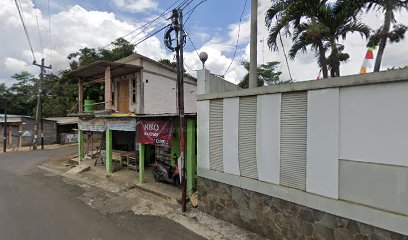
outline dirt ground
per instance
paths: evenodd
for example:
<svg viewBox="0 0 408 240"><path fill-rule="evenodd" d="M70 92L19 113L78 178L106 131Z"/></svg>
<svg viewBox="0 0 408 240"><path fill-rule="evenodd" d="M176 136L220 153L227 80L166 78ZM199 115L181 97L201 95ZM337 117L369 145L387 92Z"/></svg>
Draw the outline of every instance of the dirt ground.
<svg viewBox="0 0 408 240"><path fill-rule="evenodd" d="M146 171L146 175L145 183L141 185L138 182L138 174L136 171L124 169L113 173L110 177L106 177L104 166L93 166L94 160L86 160L81 164L88 164L91 166L90 170L79 174L71 175L65 173L70 169L76 166L79 163L69 160L76 154L66 154L45 161L40 165L44 169L48 171L43 174L50 176L50 181L56 181L52 178L60 178L66 184L75 186L80 188L75 190L78 193L74 196L88 206L111 219L121 227L132 234L136 234L146 228L151 224L156 223L157 232L151 235L149 239L162 239L166 235L166 239L177 239L172 236L177 236L183 239L263 239L257 235L239 228L233 225L203 213L189 206L187 214L182 214L179 203L175 200L180 198L180 189L170 185L154 182L153 178L148 175L150 171ZM182 237L177 233L188 233L188 238ZM168 232L164 235L162 231Z"/></svg>

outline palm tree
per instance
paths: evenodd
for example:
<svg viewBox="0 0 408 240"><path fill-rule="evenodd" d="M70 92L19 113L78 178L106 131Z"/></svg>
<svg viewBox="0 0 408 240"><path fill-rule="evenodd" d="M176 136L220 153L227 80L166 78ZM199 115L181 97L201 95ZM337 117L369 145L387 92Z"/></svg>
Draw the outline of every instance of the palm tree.
<svg viewBox="0 0 408 240"><path fill-rule="evenodd" d="M293 60L299 51L306 52L309 46L315 50L319 49L319 44L323 42L323 50L324 54L316 54L316 56L319 60L319 62L323 62L321 58L325 58L325 62L330 71L332 77L336 77L340 76L340 62L346 61L349 57L348 53L343 53L344 45L338 43L340 38L345 39L348 33L359 32L364 37L368 38L369 36L370 30L368 26L358 20L356 16L357 10L340 4L326 4L321 6L316 14L315 21L305 21L298 25L292 37L293 45L290 50L289 57ZM330 50L330 54L328 58L325 57L325 52Z"/></svg>
<svg viewBox="0 0 408 240"><path fill-rule="evenodd" d="M284 30L285 35L291 36L293 31L298 31L297 29L302 25L305 20L317 30L319 30L316 18L320 8L326 4L327 0L272 0L272 5L268 10L265 17L266 26L269 28L269 36L267 42L269 47L273 50L277 50L277 41L280 36L281 31ZM325 54L326 50L320 37L321 33L318 31L313 31L313 35L302 36L303 40L309 42L316 54L318 61L318 63L322 70L323 78L328 78L328 72ZM302 49L306 52L306 48L299 47ZM274 22L274 18L278 19Z"/></svg>
<svg viewBox="0 0 408 240"><path fill-rule="evenodd" d="M323 37L325 44L325 48L330 49L331 52L327 59L327 63L332 77L340 77L340 62L346 61L349 57L348 53L343 53L344 45L338 43L341 37L344 41L349 33L358 32L363 37L368 38L370 35L370 28L358 19L358 9L350 8L350 5L343 5L340 1L335 4L326 5L321 7L317 18L320 24L324 25L326 30Z"/></svg>
<svg viewBox="0 0 408 240"><path fill-rule="evenodd" d="M369 47L378 46L378 50L375 62L374 72L378 72L380 70L382 59L388 39L391 43L398 42L404 38L405 33L408 27L397 23L395 17L395 12L408 9L408 0L347 0L342 0L343 2L356 4L360 9L366 7L367 11L373 10L382 11L384 14L384 20L383 24L371 37L368 44ZM391 31L391 25L393 25L393 29Z"/></svg>

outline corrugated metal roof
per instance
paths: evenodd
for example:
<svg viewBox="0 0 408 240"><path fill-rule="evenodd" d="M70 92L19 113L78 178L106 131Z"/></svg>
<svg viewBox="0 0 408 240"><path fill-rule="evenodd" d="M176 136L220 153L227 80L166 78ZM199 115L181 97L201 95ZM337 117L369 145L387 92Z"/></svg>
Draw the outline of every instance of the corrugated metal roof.
<svg viewBox="0 0 408 240"><path fill-rule="evenodd" d="M24 119L36 119L34 118L29 116L19 115L7 115L7 122L10 123L17 123L24 122ZM4 122L4 114L0 114L0 123ZM44 118L44 121L57 121L55 120Z"/></svg>
<svg viewBox="0 0 408 240"><path fill-rule="evenodd" d="M164 113L160 114L121 114L103 115L95 115L96 118L120 118L127 117L142 118L161 117L178 117L178 114L176 113ZM195 113L185 113L185 116L188 117L196 117L197 114Z"/></svg>
<svg viewBox="0 0 408 240"><path fill-rule="evenodd" d="M77 124L78 122L78 117L53 117L51 118L45 118L45 120L55 121L58 122L56 123L60 125L73 124Z"/></svg>
<svg viewBox="0 0 408 240"><path fill-rule="evenodd" d="M111 77L113 78L119 76L125 75L139 71L142 67L135 65L115 62L105 61L98 61L93 63L92 63L85 66L76 70L72 71L68 74L71 77L78 77L84 80L88 80L88 81L100 78L104 78L105 70L107 66L111 67Z"/></svg>
<svg viewBox="0 0 408 240"><path fill-rule="evenodd" d="M140 118L157 117L176 117L180 116L176 113L164 113L162 114L148 114L138 115L135 117ZM198 114L194 113L185 113L185 116L188 117L194 117Z"/></svg>

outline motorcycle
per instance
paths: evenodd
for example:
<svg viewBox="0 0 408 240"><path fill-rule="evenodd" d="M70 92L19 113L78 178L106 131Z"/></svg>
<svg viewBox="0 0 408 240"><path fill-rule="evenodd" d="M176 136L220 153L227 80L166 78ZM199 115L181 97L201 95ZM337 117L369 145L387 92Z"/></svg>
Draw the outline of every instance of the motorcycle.
<svg viewBox="0 0 408 240"><path fill-rule="evenodd" d="M172 184L179 188L181 187L179 173L177 162L174 167L169 164L164 162L156 162L156 163L153 169L153 174L155 181L160 182L164 182Z"/></svg>

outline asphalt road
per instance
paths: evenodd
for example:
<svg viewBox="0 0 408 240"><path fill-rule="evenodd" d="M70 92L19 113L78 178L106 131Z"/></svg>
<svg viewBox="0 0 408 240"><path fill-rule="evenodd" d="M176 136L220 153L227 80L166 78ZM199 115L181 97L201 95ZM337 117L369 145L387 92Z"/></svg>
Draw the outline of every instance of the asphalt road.
<svg viewBox="0 0 408 240"><path fill-rule="evenodd" d="M85 239L89 240L116 239L204 239L180 225L165 218L146 216L137 216L130 212L126 212L109 216L104 215L86 205L76 198L84 191L79 187L65 183L59 176L51 177L44 176L36 166L43 161L76 151L72 146L58 149L27 152L0 153L0 239L62 239Z"/></svg>

